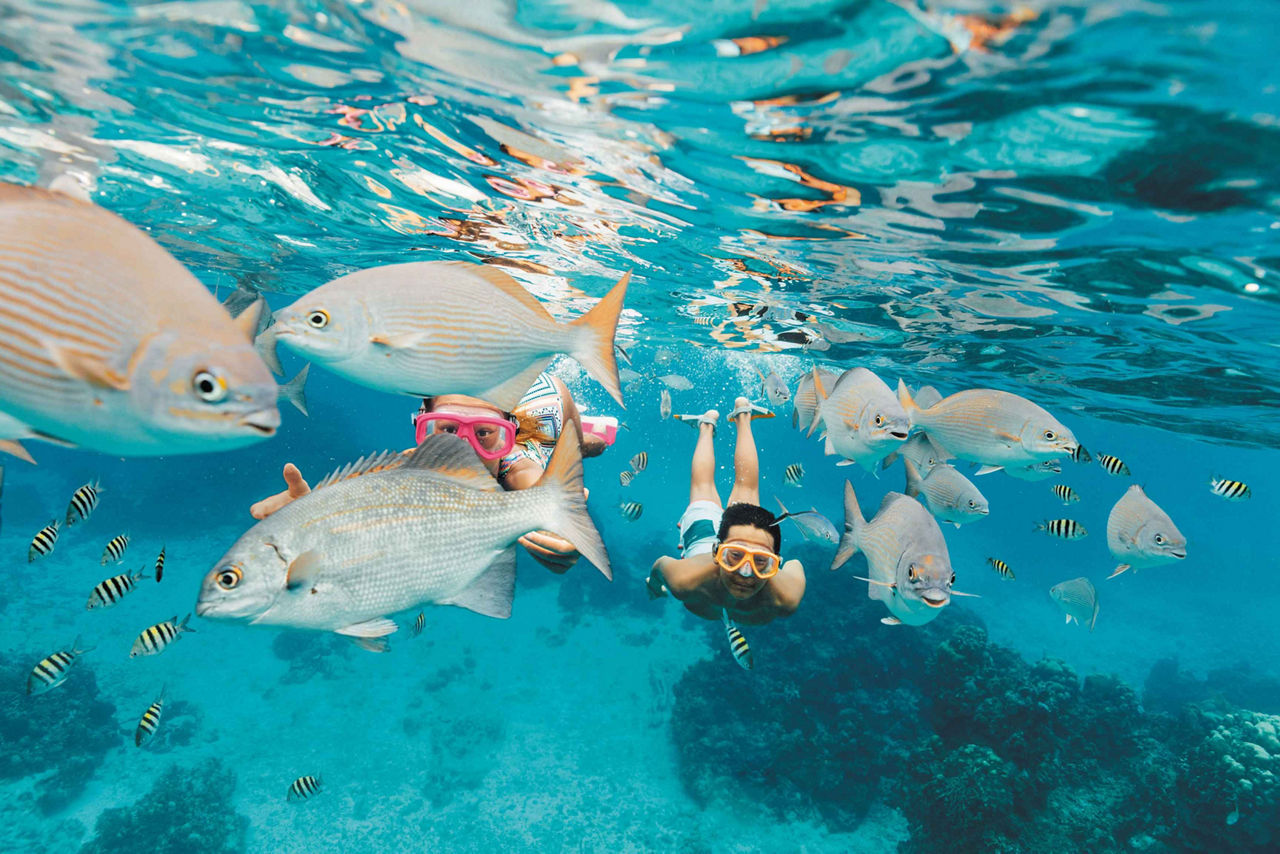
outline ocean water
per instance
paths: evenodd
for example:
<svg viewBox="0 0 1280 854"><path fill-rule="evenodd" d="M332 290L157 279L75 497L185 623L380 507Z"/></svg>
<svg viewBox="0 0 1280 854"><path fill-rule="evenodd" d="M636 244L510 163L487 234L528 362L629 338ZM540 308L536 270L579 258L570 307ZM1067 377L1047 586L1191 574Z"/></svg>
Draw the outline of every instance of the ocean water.
<svg viewBox="0 0 1280 854"><path fill-rule="evenodd" d="M413 403L313 371L308 419L288 407L277 438L233 453L123 460L31 442L39 466L6 459L0 542L8 573L0 607L0 851L559 851L1259 851L1280 851L1280 632L1276 619L1280 253L1280 6L1246 0L1034 3L717 0L701 3L326 0L151 2L0 0L0 179L31 185L70 175L100 204L149 232L222 298L239 285L260 289L275 308L342 273L403 260L461 259L503 265L562 319L582 314L627 269L634 275L618 340L630 355L623 410L569 359L554 364L584 409L626 422L614 447L585 465L590 507L615 565L612 584L585 562L557 577L522 555L511 620L434 607L416 639L407 613L385 656L333 636L203 621L161 655L131 661L128 648L143 627L192 610L202 576L251 523L249 504L279 490L286 460L313 480L367 452L410 445ZM991 517L945 533L962 597L925 628L882 625L883 607L867 599L862 558L829 573L832 552L784 522L784 551L805 563L808 592L794 617L747 631L756 669L737 668L721 627L644 594L652 560L673 551L696 432L658 414L664 375L690 381L672 394L676 412L727 411L740 393L763 401L758 371L775 370L792 388L809 369L861 366L896 384L1004 388L1048 406L1090 450L1123 458L1132 478L1066 460L1056 481L974 478L991 502ZM766 507L816 508L840 526L846 478L869 512L903 475L841 466L790 424L790 405L755 423ZM1106 514L1130 482L1142 484L1190 539L1187 560L1107 580ZM92 478L107 490L90 521L64 533L53 555L27 565L30 538ZM167 572L106 612L83 607L104 576L152 563L163 545ZM26 696L30 667L77 636L94 645L60 688ZM1101 594L1096 630L1065 624L1048 587L1087 575ZM168 701L157 739L140 750L131 734L163 686ZM1066 543L1033 531L1036 522L1064 515L1084 523L1090 536ZM1208 492L1213 475L1247 481L1254 497L1230 504ZM99 566L106 541L126 531L133 539L120 569ZM715 439L723 495L731 486L732 426ZM324 781L315 799L286 803L288 783L307 773ZM626 489L616 476L643 449L651 463ZM1064 509L1048 487L1071 484L1083 501ZM807 469L800 489L781 479L793 461ZM1001 581L986 558L1007 560L1017 579ZM645 506L634 523L617 511L629 499Z"/></svg>

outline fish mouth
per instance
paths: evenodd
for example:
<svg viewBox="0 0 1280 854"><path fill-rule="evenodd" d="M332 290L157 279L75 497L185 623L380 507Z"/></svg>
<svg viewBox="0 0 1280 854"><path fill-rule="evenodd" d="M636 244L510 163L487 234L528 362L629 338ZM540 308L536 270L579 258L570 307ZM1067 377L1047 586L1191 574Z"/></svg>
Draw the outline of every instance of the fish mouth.
<svg viewBox="0 0 1280 854"><path fill-rule="evenodd" d="M1180 560L1185 559L1186 555L1186 550L1178 550L1170 553L1173 557Z"/></svg>
<svg viewBox="0 0 1280 854"><path fill-rule="evenodd" d="M280 415L277 408L271 407L252 412L240 419L240 424L251 428L266 436L273 436L280 424Z"/></svg>
<svg viewBox="0 0 1280 854"><path fill-rule="evenodd" d="M895 431L890 431L890 435L895 439L904 441L909 437L909 432L893 430Z"/></svg>
<svg viewBox="0 0 1280 854"><path fill-rule="evenodd" d="M927 591L921 595L921 599L927 606L937 609L946 606L949 602L950 597L940 591ZM934 597L941 597L935 599Z"/></svg>
<svg viewBox="0 0 1280 854"><path fill-rule="evenodd" d="M206 615L212 608L212 604L204 602L197 602L194 610L197 616L202 617Z"/></svg>

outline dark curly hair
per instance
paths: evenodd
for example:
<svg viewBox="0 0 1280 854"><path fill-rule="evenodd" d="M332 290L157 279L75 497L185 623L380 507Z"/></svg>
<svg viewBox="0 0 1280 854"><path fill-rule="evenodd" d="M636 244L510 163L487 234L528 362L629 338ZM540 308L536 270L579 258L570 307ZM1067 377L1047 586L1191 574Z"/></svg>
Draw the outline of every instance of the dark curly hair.
<svg viewBox="0 0 1280 854"><path fill-rule="evenodd" d="M723 512L717 536L720 542L724 541L731 526L738 525L748 525L762 529L772 536L774 544L774 552L780 554L781 550L781 530L774 514L758 505L742 502L729 505Z"/></svg>

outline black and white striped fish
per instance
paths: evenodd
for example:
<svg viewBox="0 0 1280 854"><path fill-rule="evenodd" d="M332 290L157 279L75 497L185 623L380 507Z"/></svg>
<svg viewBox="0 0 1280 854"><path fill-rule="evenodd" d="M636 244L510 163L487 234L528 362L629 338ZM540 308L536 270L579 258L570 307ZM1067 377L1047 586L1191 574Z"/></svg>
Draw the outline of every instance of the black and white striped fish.
<svg viewBox="0 0 1280 854"><path fill-rule="evenodd" d="M33 562L38 557L43 557L53 552L59 536L61 524L59 520L54 519L37 533L30 544L28 555L28 563Z"/></svg>
<svg viewBox="0 0 1280 854"><path fill-rule="evenodd" d="M1076 503L1080 501L1080 497L1076 491L1070 486L1063 484L1055 484L1051 486L1051 491L1065 504Z"/></svg>
<svg viewBox="0 0 1280 854"><path fill-rule="evenodd" d="M1036 525L1035 530L1045 532L1054 537L1067 540L1075 540L1087 536L1087 530L1083 525L1072 519L1063 518L1048 520Z"/></svg>
<svg viewBox="0 0 1280 854"><path fill-rule="evenodd" d="M43 693L61 684L67 677L70 669L80 656L93 649L93 647L80 648L80 640L77 636L70 651L62 651L56 652L40 661L34 668L28 679L27 691L29 695Z"/></svg>
<svg viewBox="0 0 1280 854"><path fill-rule="evenodd" d="M168 620L149 627L143 630L134 642L130 654L131 658L146 655L153 655L158 654L184 633L196 631L187 625L191 615L190 613L178 624L176 615Z"/></svg>
<svg viewBox="0 0 1280 854"><path fill-rule="evenodd" d="M145 578L145 566L133 574L125 573L108 578L100 582L92 591L86 606L88 610L110 607L118 603L127 594L135 589L139 580Z"/></svg>
<svg viewBox="0 0 1280 854"><path fill-rule="evenodd" d="M1098 459L1100 464L1108 474L1115 476L1131 476L1130 468L1121 460L1117 457L1107 454L1099 454Z"/></svg>
<svg viewBox="0 0 1280 854"><path fill-rule="evenodd" d="M321 782L319 778L311 775L305 775L298 778L290 784L287 796L287 801L292 801L295 799L304 800L316 794L320 791Z"/></svg>
<svg viewBox="0 0 1280 854"><path fill-rule="evenodd" d="M632 501L633 502L625 502L620 505L620 511L622 516L630 521L635 521L640 518L643 508L641 503Z"/></svg>
<svg viewBox="0 0 1280 854"><path fill-rule="evenodd" d="M1251 498L1251 488L1246 484L1239 481L1214 477L1210 482L1212 493L1229 501L1241 501Z"/></svg>
<svg viewBox="0 0 1280 854"><path fill-rule="evenodd" d="M425 625L425 613L423 610L416 618L412 628L412 635L416 637L420 636L424 629Z"/></svg>
<svg viewBox="0 0 1280 854"><path fill-rule="evenodd" d="M631 470L625 470L619 473L619 478L620 484L625 487L630 485L635 476L635 472Z"/></svg>
<svg viewBox="0 0 1280 854"><path fill-rule="evenodd" d="M647 468L648 458L647 451L642 451L631 457L630 464L634 472L638 474Z"/></svg>
<svg viewBox="0 0 1280 854"><path fill-rule="evenodd" d="M155 579L157 583L161 581L164 569L166 554L166 546L163 546L156 560L155 567Z"/></svg>
<svg viewBox="0 0 1280 854"><path fill-rule="evenodd" d="M104 565L112 562L117 563L121 562L130 542L130 537L126 534L121 534L113 538L104 549L100 563Z"/></svg>
<svg viewBox="0 0 1280 854"><path fill-rule="evenodd" d="M1077 444L1075 448L1070 452L1069 456L1074 462L1081 463L1088 463L1092 461L1092 456L1082 444Z"/></svg>
<svg viewBox="0 0 1280 854"><path fill-rule="evenodd" d="M71 498L66 511L66 525L70 526L82 521L86 521L98 505L101 491L100 482L95 481L83 485L76 489Z"/></svg>
<svg viewBox="0 0 1280 854"><path fill-rule="evenodd" d="M784 484L791 486L800 486L802 482L805 472L803 466L799 463L792 463L785 468L784 473Z"/></svg>
<svg viewBox="0 0 1280 854"><path fill-rule="evenodd" d="M158 729L164 704L165 691L163 687L158 697L146 710L140 718L135 734L135 745L139 747L152 738Z"/></svg>
<svg viewBox="0 0 1280 854"><path fill-rule="evenodd" d="M749 670L753 669L753 657L748 643L742 633L736 626L729 617L726 609L722 609L723 620L732 655L739 665L744 669Z"/></svg>
<svg viewBox="0 0 1280 854"><path fill-rule="evenodd" d="M997 573L1002 578L1006 580L1014 580L1014 574L1006 562L998 558L988 557L987 561Z"/></svg>

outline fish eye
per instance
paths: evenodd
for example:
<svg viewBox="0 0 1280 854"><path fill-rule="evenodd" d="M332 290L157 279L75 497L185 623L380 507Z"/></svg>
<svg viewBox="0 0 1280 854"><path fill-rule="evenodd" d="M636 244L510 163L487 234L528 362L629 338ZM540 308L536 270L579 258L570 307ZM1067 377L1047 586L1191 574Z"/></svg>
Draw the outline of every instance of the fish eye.
<svg viewBox="0 0 1280 854"><path fill-rule="evenodd" d="M874 422L877 427L884 425L884 417L880 414L876 414L875 419L874 417Z"/></svg>
<svg viewBox="0 0 1280 854"><path fill-rule="evenodd" d="M976 507L976 502L973 500L969 500L968 503L969 507L973 508Z"/></svg>
<svg viewBox="0 0 1280 854"><path fill-rule="evenodd" d="M1052 430L1044 430L1043 436L1045 440L1052 441L1056 439L1056 433Z"/></svg>
<svg viewBox="0 0 1280 854"><path fill-rule="evenodd" d="M913 564L909 569L908 576L909 580L913 581L917 580L919 573L917 568Z"/></svg>
<svg viewBox="0 0 1280 854"><path fill-rule="evenodd" d="M216 373L206 370L200 370L192 377L192 388L196 395L206 402L213 403L218 402L226 398L228 391L228 387L225 379Z"/></svg>
<svg viewBox="0 0 1280 854"><path fill-rule="evenodd" d="M954 585L956 580L956 576L954 572L951 575L949 583L950 585Z"/></svg>
<svg viewBox="0 0 1280 854"><path fill-rule="evenodd" d="M1164 535L1157 533L1154 538L1154 542L1158 545L1163 545L1166 541Z"/></svg>
<svg viewBox="0 0 1280 854"><path fill-rule="evenodd" d="M306 319L308 324L316 329L321 329L328 325L330 318L329 314L323 310L317 309L309 313Z"/></svg>
<svg viewBox="0 0 1280 854"><path fill-rule="evenodd" d="M232 590L239 584L243 577L242 571L238 567L232 566L226 568L219 572L216 579L218 586L225 590Z"/></svg>

